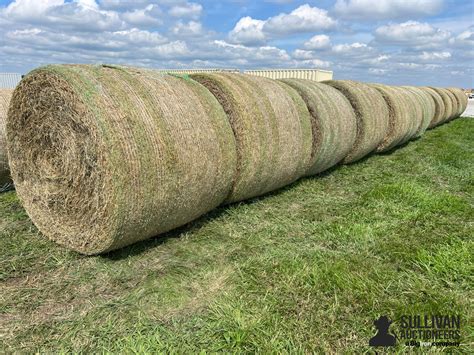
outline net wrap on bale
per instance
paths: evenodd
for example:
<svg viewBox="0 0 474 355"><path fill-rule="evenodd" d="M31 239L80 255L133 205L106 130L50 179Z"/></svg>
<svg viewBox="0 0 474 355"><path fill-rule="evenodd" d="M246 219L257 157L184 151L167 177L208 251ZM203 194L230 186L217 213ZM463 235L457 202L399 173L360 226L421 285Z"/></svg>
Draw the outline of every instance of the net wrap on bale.
<svg viewBox="0 0 474 355"><path fill-rule="evenodd" d="M415 137L419 137L424 134L424 133L428 128L435 115L435 103L433 97L420 88L412 86L404 86L403 88L408 89L413 95L416 99L418 104L421 109L422 114L420 123L415 133Z"/></svg>
<svg viewBox="0 0 474 355"><path fill-rule="evenodd" d="M10 186L11 181L10 176L8 160L7 148L6 141L7 143L6 130L6 121L9 104L13 90L9 89L0 89L0 192L6 190L8 186Z"/></svg>
<svg viewBox="0 0 474 355"><path fill-rule="evenodd" d="M221 104L226 112L234 132L237 146L238 166L232 190L228 197L227 202L235 202L264 194L289 184L301 177L307 170L310 162L312 141L310 115L303 100L294 89L284 83L267 78L240 74L225 73L191 74L192 79L196 80L209 89Z"/></svg>
<svg viewBox="0 0 474 355"><path fill-rule="evenodd" d="M214 97L202 86L196 82L141 69L105 66L69 65L53 65L34 70L24 78L14 92L7 121L8 144L12 174L18 194L28 214L43 234L63 245L85 254L95 254L118 248L156 235L187 223L222 203L230 191L236 168L236 148L232 130L222 108Z"/></svg>
<svg viewBox="0 0 474 355"><path fill-rule="evenodd" d="M311 121L313 137L313 144L310 165L305 175L310 176L328 169L335 165L344 159L353 147L357 133L357 124L355 114L350 103L344 95L336 89L328 85L309 80L301 79L282 79L283 82L291 86L298 92L305 102L311 115Z"/></svg>
<svg viewBox="0 0 474 355"><path fill-rule="evenodd" d="M381 143L386 135L389 128L389 113L387 105L381 94L374 88L362 83L346 80L332 80L322 82L337 89L344 94L351 104L355 112L357 120L357 135L355 143L352 149L343 161L349 163L359 160L376 149Z"/></svg>
<svg viewBox="0 0 474 355"><path fill-rule="evenodd" d="M435 90L431 88L427 87L420 87L420 89L429 94L432 98L434 102L435 106L434 114L428 128L433 128L437 126L443 120L445 113L445 105L443 100L439 93Z"/></svg>
<svg viewBox="0 0 474 355"><path fill-rule="evenodd" d="M389 127L384 138L377 148L377 152L383 152L388 151L399 145L404 143L409 139L411 132L413 123L412 122L413 109L408 101L404 97L403 92L397 87L378 84L371 84L371 86L378 90L386 101L389 112Z"/></svg>
<svg viewBox="0 0 474 355"><path fill-rule="evenodd" d="M448 88L445 88L455 96L457 105L457 109L456 113L453 113L454 118L461 116L466 109L468 103L468 99L466 94L464 93L462 89L452 87Z"/></svg>
<svg viewBox="0 0 474 355"><path fill-rule="evenodd" d="M443 116L437 124L438 125L446 122L452 117L454 110L453 104L453 100L455 100L456 99L451 96L453 95L448 94L448 91L442 88L432 87L429 88L433 90L442 98L442 100L445 108Z"/></svg>

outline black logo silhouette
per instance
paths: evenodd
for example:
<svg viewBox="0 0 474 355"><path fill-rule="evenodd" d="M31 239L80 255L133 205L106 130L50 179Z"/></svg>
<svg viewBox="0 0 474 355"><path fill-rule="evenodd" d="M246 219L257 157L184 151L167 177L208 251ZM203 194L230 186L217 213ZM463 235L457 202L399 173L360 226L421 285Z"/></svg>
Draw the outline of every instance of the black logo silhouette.
<svg viewBox="0 0 474 355"><path fill-rule="evenodd" d="M369 346L394 346L396 343L396 337L388 333L391 322L387 316L381 316L380 318L374 321L374 324L377 329L377 334L369 340Z"/></svg>

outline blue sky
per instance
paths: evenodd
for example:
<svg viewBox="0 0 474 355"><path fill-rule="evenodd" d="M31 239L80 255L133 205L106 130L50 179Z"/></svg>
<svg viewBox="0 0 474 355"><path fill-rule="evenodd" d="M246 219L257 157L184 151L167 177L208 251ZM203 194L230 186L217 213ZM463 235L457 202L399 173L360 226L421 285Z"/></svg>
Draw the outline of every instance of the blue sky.
<svg viewBox="0 0 474 355"><path fill-rule="evenodd" d="M270 68L317 68L333 70L335 78L401 84L474 87L474 0L329 0L313 1L271 0L255 1L241 0L215 1L159 0L153 1L133 0L0 0L0 71L25 73L38 66L51 63L112 63L161 68L189 68L218 67L247 69Z"/></svg>

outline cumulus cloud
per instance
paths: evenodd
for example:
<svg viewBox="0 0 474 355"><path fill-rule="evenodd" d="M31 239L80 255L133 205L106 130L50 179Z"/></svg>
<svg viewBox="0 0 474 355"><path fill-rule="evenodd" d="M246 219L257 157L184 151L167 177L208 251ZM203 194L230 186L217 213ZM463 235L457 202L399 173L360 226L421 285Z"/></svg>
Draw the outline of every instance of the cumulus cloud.
<svg viewBox="0 0 474 355"><path fill-rule="evenodd" d="M435 47L447 43L451 35L450 31L445 31L434 27L427 23L422 23L415 21L408 21L403 23L391 24L378 27L375 31L375 38L378 42L399 45L407 45L423 47Z"/></svg>
<svg viewBox="0 0 474 355"><path fill-rule="evenodd" d="M229 37L233 42L242 44L251 45L255 45L262 44L266 42L267 38L263 31L263 27L266 21L258 20L254 19L248 16L247 16L240 19L237 23L233 29L229 34Z"/></svg>
<svg viewBox="0 0 474 355"><path fill-rule="evenodd" d="M199 3L186 2L186 3L173 6L169 11L169 14L174 17L178 17L181 18L186 17L196 19L200 17L202 10L202 5L198 4Z"/></svg>
<svg viewBox="0 0 474 355"><path fill-rule="evenodd" d="M329 36L325 35L316 35L314 36L304 43L304 47L307 49L314 50L328 49L331 45L331 42Z"/></svg>
<svg viewBox="0 0 474 355"><path fill-rule="evenodd" d="M142 9L135 9L131 11L127 11L121 16L127 23L138 26L158 26L163 23L160 17L162 13L161 9L156 5L151 4Z"/></svg>
<svg viewBox="0 0 474 355"><path fill-rule="evenodd" d="M201 23L196 21L190 21L186 23L181 22L183 21L178 21L174 27L171 30L174 35L180 37L192 37L201 36L203 33L203 28Z"/></svg>
<svg viewBox="0 0 474 355"><path fill-rule="evenodd" d="M421 16L428 16L436 14L441 11L443 4L443 0L379 0L375 1L371 0L337 0L334 8L334 12L343 18L365 20L372 21L376 19L390 19L411 18Z"/></svg>
<svg viewBox="0 0 474 355"><path fill-rule="evenodd" d="M240 19L229 34L229 38L236 43L251 45L262 44L271 38L280 37L287 35L332 29L336 26L337 21L330 17L327 11L316 7L312 7L305 3L289 13L283 13L265 20L260 20L247 16Z"/></svg>

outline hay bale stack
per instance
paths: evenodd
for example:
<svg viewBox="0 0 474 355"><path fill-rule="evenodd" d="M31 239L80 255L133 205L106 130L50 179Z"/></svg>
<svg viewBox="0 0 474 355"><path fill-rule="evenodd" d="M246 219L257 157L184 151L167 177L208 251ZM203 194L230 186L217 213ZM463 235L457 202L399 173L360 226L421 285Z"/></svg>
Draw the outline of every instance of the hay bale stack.
<svg viewBox="0 0 474 355"><path fill-rule="evenodd" d="M412 121L413 109L404 97L403 92L397 87L378 84L369 84L381 93L386 102L389 112L389 127L384 138L377 148L378 152L388 151L398 145L402 144L407 141L412 129Z"/></svg>
<svg viewBox="0 0 474 355"><path fill-rule="evenodd" d="M428 128L435 114L435 104L434 100L431 95L430 95L424 91L417 87L409 86L404 87L408 89L418 98L418 100L421 104L422 115L422 119L415 135L417 137L421 136Z"/></svg>
<svg viewBox="0 0 474 355"><path fill-rule="evenodd" d="M282 79L282 81L295 89L304 100L311 115L311 122L313 137L313 141L310 164L308 169L304 175L309 176L314 175L330 168L344 159L353 147L357 133L357 126L355 114L350 103L342 93L330 86L310 80L300 79Z"/></svg>
<svg viewBox="0 0 474 355"><path fill-rule="evenodd" d="M452 120L457 117L457 113L460 108L458 104L458 100L457 100L455 95L449 90L445 88L443 88L443 89L450 99L452 103L452 111L451 115L447 118L447 122L451 121Z"/></svg>
<svg viewBox="0 0 474 355"><path fill-rule="evenodd" d="M410 118L411 126L406 137L405 138L405 142L419 137L420 135L419 133L423 123L423 110L422 108L423 102L420 96L415 94L410 88L404 87L398 87L401 93L411 110Z"/></svg>
<svg viewBox="0 0 474 355"><path fill-rule="evenodd" d="M455 96L457 103L457 111L453 118L456 118L461 116L466 109L468 103L468 99L465 93L461 89L453 87L449 88L445 88Z"/></svg>
<svg viewBox="0 0 474 355"><path fill-rule="evenodd" d="M282 187L293 182L302 176L307 170L310 162L312 141L310 115L303 100L296 91L284 83L266 78L240 74L225 73L191 74L193 79L199 82L210 90L221 104L227 114L236 138L238 162L237 172L231 193L227 198L227 202L235 202L264 194Z"/></svg>
<svg viewBox="0 0 474 355"><path fill-rule="evenodd" d="M26 76L14 91L7 120L8 145L12 175L19 195L27 212L40 231L58 243L85 254L95 254L118 248L156 235L182 225L198 217L222 203L230 191L236 168L236 148L232 130L222 108L214 97L202 86L196 82L139 69L104 66L70 65L55 65L37 69Z"/></svg>
<svg viewBox="0 0 474 355"><path fill-rule="evenodd" d="M438 125L439 125L448 121L453 114L453 101L452 96L448 95L448 91L444 89L435 87L431 87L429 88L433 90L442 98L444 105L445 109L443 117L440 120L437 124Z"/></svg>
<svg viewBox="0 0 474 355"><path fill-rule="evenodd" d="M323 82L339 90L350 102L355 112L357 120L357 134L356 141L352 149L343 161L346 163L350 163L358 160L375 150L382 142L389 128L389 111L386 103L379 91L365 84L346 80L332 80Z"/></svg>
<svg viewBox="0 0 474 355"><path fill-rule="evenodd" d="M0 191L4 190L6 186L11 183L9 168L6 141L6 129L5 131L6 120L9 104L13 90L9 89L0 89Z"/></svg>
<svg viewBox="0 0 474 355"><path fill-rule="evenodd" d="M435 109L433 117L428 127L430 129L436 127L442 120L445 114L445 107L444 102L442 98L436 91L431 88L427 87L420 87L420 89L430 95L433 100L435 105Z"/></svg>

